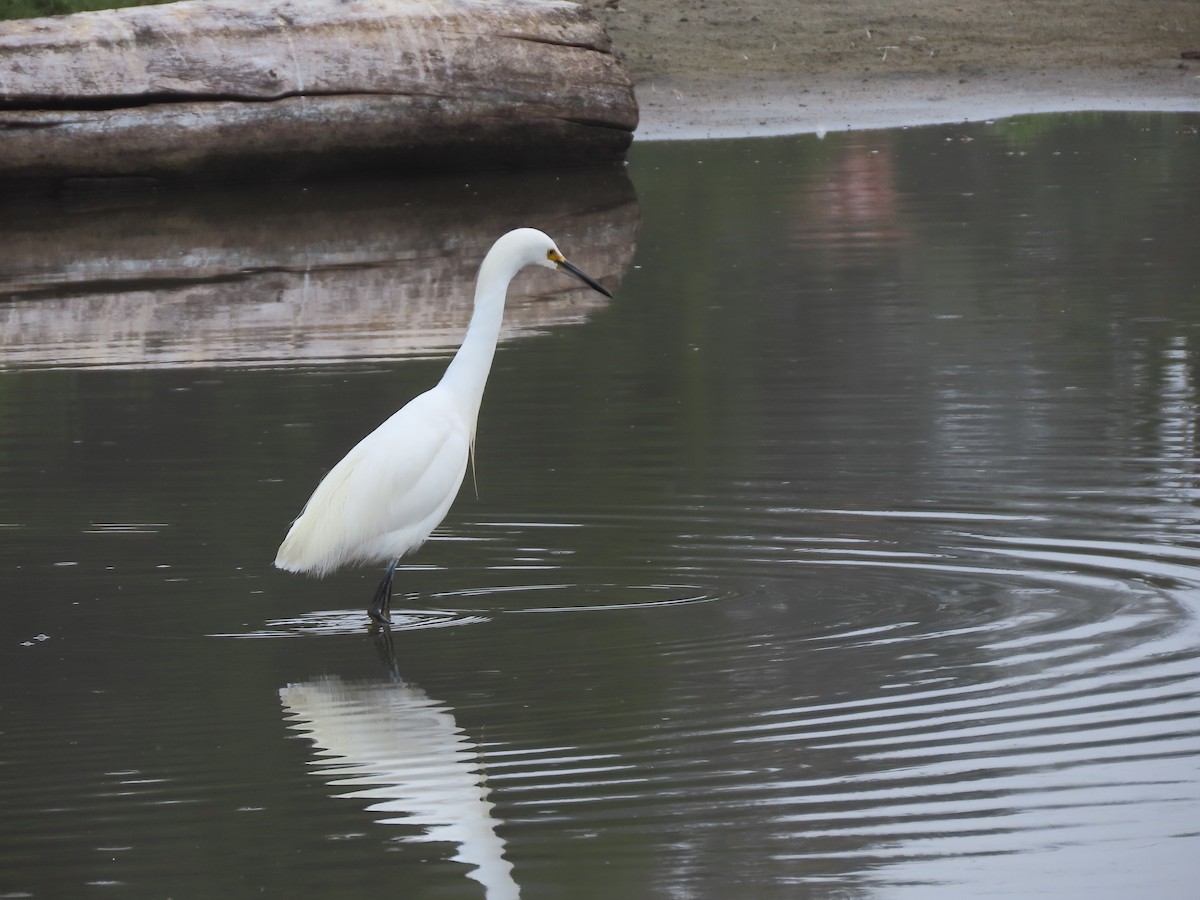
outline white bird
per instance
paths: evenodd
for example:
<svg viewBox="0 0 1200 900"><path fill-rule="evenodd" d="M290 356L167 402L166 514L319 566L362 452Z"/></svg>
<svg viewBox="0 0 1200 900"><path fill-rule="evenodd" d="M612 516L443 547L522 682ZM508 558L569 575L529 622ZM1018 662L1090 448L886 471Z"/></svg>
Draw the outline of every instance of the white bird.
<svg viewBox="0 0 1200 900"><path fill-rule="evenodd" d="M477 277L473 314L463 342L437 385L411 400L355 446L326 475L290 527L273 564L283 570L323 576L349 564L388 564L367 612L375 623L389 625L392 584L399 559L420 547L446 515L461 486L474 446L477 417L496 347L508 285L522 268L535 265L565 271L608 297L612 294L569 262L547 235L529 227L505 233L486 254Z"/></svg>

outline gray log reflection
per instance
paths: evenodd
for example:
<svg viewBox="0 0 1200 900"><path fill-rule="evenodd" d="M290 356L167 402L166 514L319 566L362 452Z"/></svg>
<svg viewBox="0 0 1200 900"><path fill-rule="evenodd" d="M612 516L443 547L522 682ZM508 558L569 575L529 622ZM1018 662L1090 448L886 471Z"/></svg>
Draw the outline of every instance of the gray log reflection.
<svg viewBox="0 0 1200 900"><path fill-rule="evenodd" d="M494 239L514 226L531 225L551 233L576 264L612 286L631 262L640 214L633 188L624 170L591 170L550 175L486 175L407 182L227 190L198 194L78 199L56 205L27 203L0 220L0 240L7 249L0 266L0 358L5 366L87 366L133 368L285 364L446 355L456 347L469 320L477 265ZM535 271L514 281L501 340L585 320L605 298Z"/></svg>
<svg viewBox="0 0 1200 900"><path fill-rule="evenodd" d="M505 842L496 832L498 820L494 817L479 747L458 727L452 711L417 687L400 681L352 683L333 676L280 688L280 699L292 727L315 744L314 774L336 790L335 797L362 801L380 824L403 826L405 841L450 843L458 847L452 859L471 867L467 875L484 886L488 900L510 900L521 895L509 862L504 858Z"/></svg>

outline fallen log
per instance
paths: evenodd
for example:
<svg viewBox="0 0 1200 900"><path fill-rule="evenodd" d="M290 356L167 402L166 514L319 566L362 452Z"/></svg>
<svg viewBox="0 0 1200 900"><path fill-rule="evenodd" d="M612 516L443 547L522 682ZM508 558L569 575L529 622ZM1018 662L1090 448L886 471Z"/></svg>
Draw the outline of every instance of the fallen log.
<svg viewBox="0 0 1200 900"><path fill-rule="evenodd" d="M622 158L638 120L632 85L602 28L584 8L561 0L189 0L179 3L0 23L0 190L46 191L77 179L148 179L156 181L282 179L373 170L396 173L461 168L529 167L610 162Z"/></svg>

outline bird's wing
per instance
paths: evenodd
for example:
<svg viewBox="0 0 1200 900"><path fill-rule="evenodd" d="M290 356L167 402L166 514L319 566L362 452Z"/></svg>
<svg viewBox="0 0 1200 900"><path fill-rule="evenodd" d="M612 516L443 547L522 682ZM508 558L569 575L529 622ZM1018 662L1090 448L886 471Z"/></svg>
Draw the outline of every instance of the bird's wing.
<svg viewBox="0 0 1200 900"><path fill-rule="evenodd" d="M420 545L446 514L463 480L469 451L470 429L456 408L434 389L415 398L356 445L321 481L282 544L275 564L283 569L323 574L347 563L386 561L400 556Z"/></svg>

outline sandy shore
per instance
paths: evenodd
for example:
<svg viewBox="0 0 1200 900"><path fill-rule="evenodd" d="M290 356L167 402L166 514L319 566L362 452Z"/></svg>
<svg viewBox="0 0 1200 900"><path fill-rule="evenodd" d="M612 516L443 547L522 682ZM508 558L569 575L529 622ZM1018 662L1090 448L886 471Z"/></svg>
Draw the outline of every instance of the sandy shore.
<svg viewBox="0 0 1200 900"><path fill-rule="evenodd" d="M1200 60L1183 56L1200 51L1200 3L1195 0L1015 0L997 5L963 0L582 0L604 24L636 82L641 116L638 140L799 133L993 118L1021 113L1094 109L1121 110L1200 111Z"/></svg>

